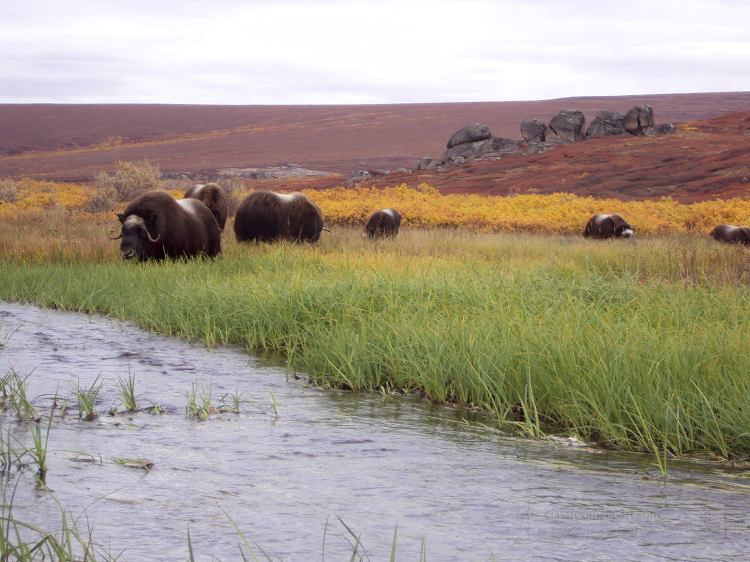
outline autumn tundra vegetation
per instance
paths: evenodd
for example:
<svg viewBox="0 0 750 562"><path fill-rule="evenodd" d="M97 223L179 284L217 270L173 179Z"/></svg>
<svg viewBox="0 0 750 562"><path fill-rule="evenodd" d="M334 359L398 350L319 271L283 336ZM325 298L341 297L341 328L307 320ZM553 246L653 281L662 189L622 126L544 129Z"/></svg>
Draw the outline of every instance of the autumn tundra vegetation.
<svg viewBox="0 0 750 562"><path fill-rule="evenodd" d="M114 214L126 205L112 179L101 178L93 185L73 185L27 180L0 182L0 298L131 319L143 328L212 345L231 343L286 352L290 367L321 387L421 394L436 403L454 402L483 411L502 429L539 437L558 430L615 449L648 451L661 460L688 454L737 461L750 457L750 342L746 336L749 322L750 255L743 245L718 243L708 235L717 224L746 224L750 216L750 203L742 198L682 204L666 198L656 201L602 200L565 193L503 197L444 194L428 185L303 190L321 211L329 228L315 245L288 242L240 244L224 231L222 253L215 259L123 263L112 237L120 226ZM630 239L596 240L582 236L587 220L596 213L618 213L638 234ZM362 225L375 210L394 207L402 217L399 237L370 239L362 237ZM257 183L232 180L223 185L229 201L243 199ZM157 187L180 199L189 185L161 181Z"/></svg>

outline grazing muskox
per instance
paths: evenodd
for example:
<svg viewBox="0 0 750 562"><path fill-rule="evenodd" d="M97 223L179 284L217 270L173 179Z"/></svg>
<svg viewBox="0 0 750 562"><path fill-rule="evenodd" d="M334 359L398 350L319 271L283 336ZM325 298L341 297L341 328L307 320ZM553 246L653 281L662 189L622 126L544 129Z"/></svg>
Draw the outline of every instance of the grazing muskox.
<svg viewBox="0 0 750 562"><path fill-rule="evenodd" d="M631 238L634 234L634 230L622 217L617 214L596 214L589 219L583 233L583 237L592 237L598 239L623 238Z"/></svg>
<svg viewBox="0 0 750 562"><path fill-rule="evenodd" d="M284 194L264 191L257 191L248 195L240 204L235 215L234 230L238 242L255 240L269 242L283 239L295 241L317 242L323 229L324 221L323 213L318 206L303 193Z"/></svg>
<svg viewBox="0 0 750 562"><path fill-rule="evenodd" d="M210 257L214 257L221 252L219 227L209 208L199 200L191 198L176 200L162 190L144 194L129 203L122 213L117 214L122 226L120 235L113 239L121 239L120 252L123 259L139 258L145 260L161 260L165 258L192 257L202 253Z"/></svg>
<svg viewBox="0 0 750 562"><path fill-rule="evenodd" d="M210 183L206 184L197 184L187 190L184 195L184 198L191 198L199 200L207 206L214 216L221 231L223 231L228 213L228 205L226 196L223 189L216 183Z"/></svg>
<svg viewBox="0 0 750 562"><path fill-rule="evenodd" d="M710 236L718 241L726 243L733 243L745 245L750 245L750 227L746 226L737 227L732 225L722 224L717 226L711 231Z"/></svg>
<svg viewBox="0 0 750 562"><path fill-rule="evenodd" d="M401 219L400 214L392 208L387 208L382 210L376 211L371 215L364 226L364 233L371 238L386 236L396 236L399 230Z"/></svg>

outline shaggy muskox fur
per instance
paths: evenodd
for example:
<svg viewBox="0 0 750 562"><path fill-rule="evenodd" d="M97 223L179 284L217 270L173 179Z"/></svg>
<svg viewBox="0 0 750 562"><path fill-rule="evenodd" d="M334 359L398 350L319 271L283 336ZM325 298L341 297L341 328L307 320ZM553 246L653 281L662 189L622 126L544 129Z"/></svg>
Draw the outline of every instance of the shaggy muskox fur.
<svg viewBox="0 0 750 562"><path fill-rule="evenodd" d="M376 211L371 215L364 226L364 233L371 238L387 236L396 236L399 230L401 219L400 214L392 208L387 208L382 210Z"/></svg>
<svg viewBox="0 0 750 562"><path fill-rule="evenodd" d="M617 214L596 214L589 219L583 233L583 237L591 237L596 239L629 238L634 235L634 229L622 217Z"/></svg>
<svg viewBox="0 0 750 562"><path fill-rule="evenodd" d="M165 258L193 257L202 253L212 258L221 252L220 239L221 233L215 218L207 206L200 201L192 198L176 200L164 191L156 191L147 193L130 202L122 213L117 214L122 226L121 233L117 238L121 238L120 253L123 259L139 258L145 260L161 260Z"/></svg>
<svg viewBox="0 0 750 562"><path fill-rule="evenodd" d="M732 225L722 224L717 226L711 231L710 236L718 241L726 243L733 243L745 245L750 245L750 227L746 226L741 226L737 227Z"/></svg>
<svg viewBox="0 0 750 562"><path fill-rule="evenodd" d="M267 242L282 240L317 242L323 229L324 221L323 213L318 206L303 193L282 194L264 191L257 191L248 195L240 204L235 215L234 230L238 242L251 241L262 241Z"/></svg>
<svg viewBox="0 0 750 562"><path fill-rule="evenodd" d="M226 196L223 189L216 183L209 183L207 184L197 184L187 190L184 195L184 198L191 198L199 200L207 206L214 216L221 231L225 230L224 229L228 213L228 205Z"/></svg>

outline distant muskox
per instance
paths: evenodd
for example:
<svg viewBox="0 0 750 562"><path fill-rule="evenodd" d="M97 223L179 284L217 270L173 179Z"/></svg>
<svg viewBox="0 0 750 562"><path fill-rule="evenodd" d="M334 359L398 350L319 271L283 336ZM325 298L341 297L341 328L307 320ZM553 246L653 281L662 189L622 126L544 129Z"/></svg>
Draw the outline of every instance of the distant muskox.
<svg viewBox="0 0 750 562"><path fill-rule="evenodd" d="M207 206L200 201L192 198L176 200L162 190L144 194L129 203L122 213L117 214L122 226L120 235L113 239L121 239L120 252L123 259L130 259L136 257L143 260L161 260L165 258L193 257L202 253L212 258L221 252L220 239L221 233L215 218Z"/></svg>
<svg viewBox="0 0 750 562"><path fill-rule="evenodd" d="M746 226L737 227L732 225L722 224L717 226L711 231L710 236L718 241L728 243L733 243L745 245L750 245L750 227Z"/></svg>
<svg viewBox="0 0 750 562"><path fill-rule="evenodd" d="M364 226L364 233L371 238L386 236L396 236L399 230L401 219L400 214L392 208L387 208L382 210L376 211L371 215Z"/></svg>
<svg viewBox="0 0 750 562"><path fill-rule="evenodd" d="M617 214L596 214L589 219L583 233L583 237L592 237L598 239L623 238L631 238L634 234L634 229L622 217Z"/></svg>
<svg viewBox="0 0 750 562"><path fill-rule="evenodd" d="M235 215L234 229L237 241L267 241L286 240L312 242L318 242L324 223L323 214L319 207L303 193L284 194L264 191L251 192L240 204Z"/></svg>
<svg viewBox="0 0 750 562"><path fill-rule="evenodd" d="M184 195L184 198L191 198L199 200L207 206L214 216L220 228L223 232L228 214L228 203L223 189L216 183L209 183L207 184L197 184L187 190Z"/></svg>

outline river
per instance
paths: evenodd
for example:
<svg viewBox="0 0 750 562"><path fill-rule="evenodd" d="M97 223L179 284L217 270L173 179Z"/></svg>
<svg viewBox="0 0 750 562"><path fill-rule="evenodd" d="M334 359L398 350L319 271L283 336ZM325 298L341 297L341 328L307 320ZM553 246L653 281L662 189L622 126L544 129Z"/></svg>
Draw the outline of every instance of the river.
<svg viewBox="0 0 750 562"><path fill-rule="evenodd" d="M239 560L238 536L229 515L262 560L260 549L277 561L350 560L354 540L344 525L358 535L369 560L389 560L396 528L396 560L417 562L424 547L428 561L546 560L573 561L639 560L750 560L750 479L747 472L726 472L710 463L668 461L669 478L662 479L652 456L611 452L562 440L551 443L510 437L485 426L486 420L462 409L433 405L417 397L328 391L308 387L286 372L283 356L249 353L241 347L213 348L144 332L127 322L0 301L0 376L13 370L27 379L27 394L47 422L54 394L60 398L49 438L47 484L70 514L120 561L187 560L189 532L196 560ZM61 515L50 495L35 488L31 468L13 471L5 481L7 493L14 485L13 514L17 519L54 531ZM148 411L112 416L107 412L118 405L118 381L133 375L140 408L158 404L164 413ZM206 394L217 409L239 397L239 413L217 411L204 420L187 414L188 396ZM93 422L78 419L73 388L90 388L101 383ZM31 441L27 422L19 423L9 410L1 419L0 429L21 444ZM118 459L144 459L154 464L150 471L117 463ZM67 397L68 413L61 417L59 406Z"/></svg>

